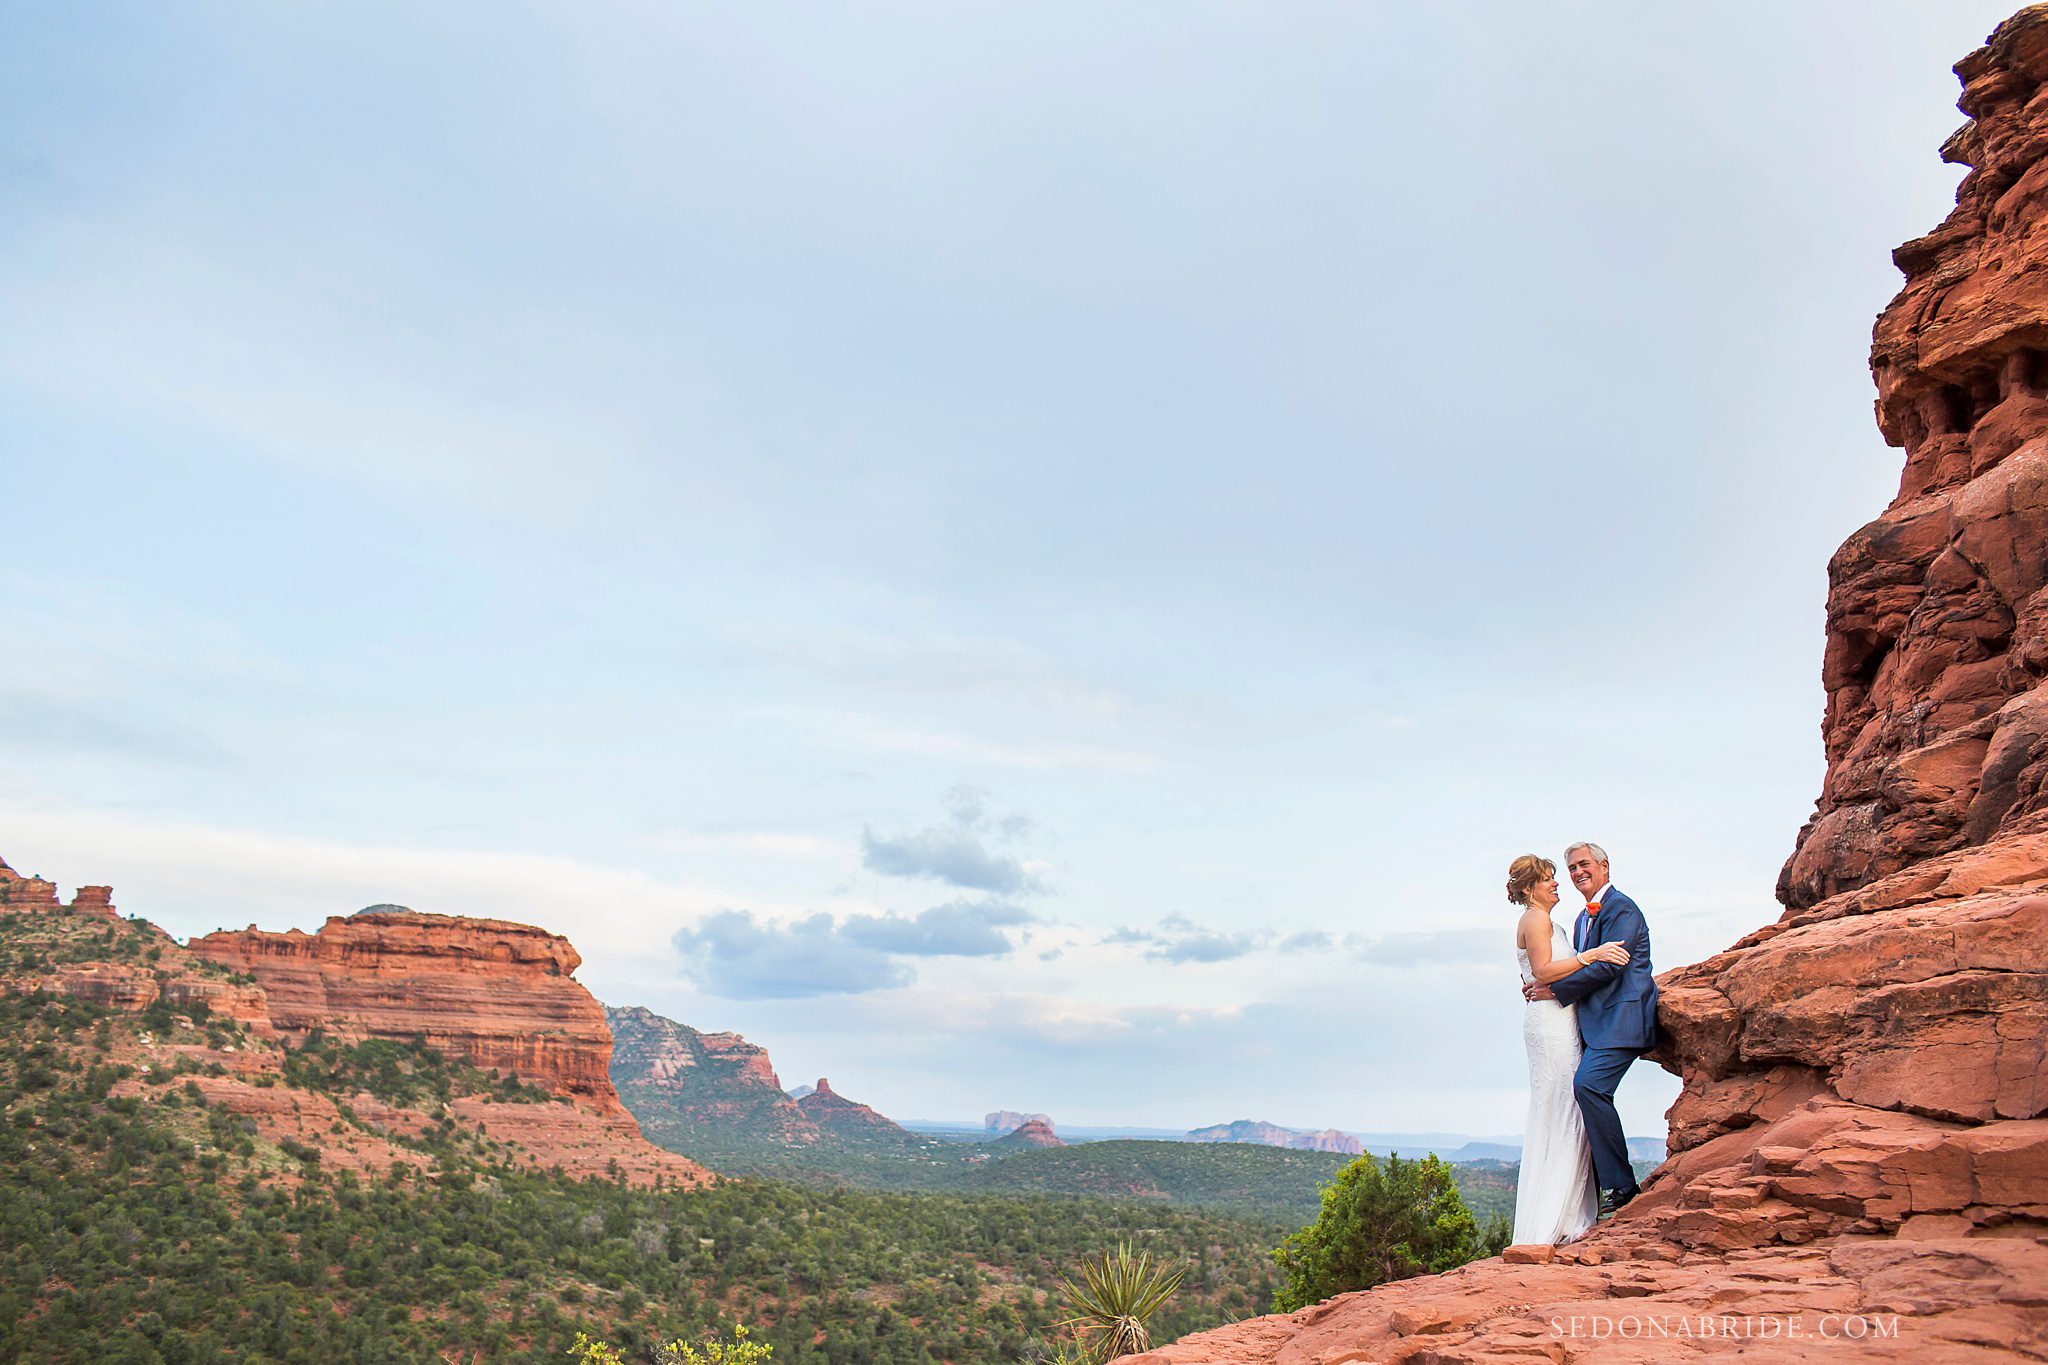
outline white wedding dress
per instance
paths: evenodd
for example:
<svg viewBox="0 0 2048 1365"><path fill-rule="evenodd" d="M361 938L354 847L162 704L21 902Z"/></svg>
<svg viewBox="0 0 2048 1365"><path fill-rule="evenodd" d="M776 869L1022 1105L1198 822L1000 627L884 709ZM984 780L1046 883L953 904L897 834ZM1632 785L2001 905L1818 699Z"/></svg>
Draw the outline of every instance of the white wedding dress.
<svg viewBox="0 0 2048 1365"><path fill-rule="evenodd" d="M1572 1084L1582 1051L1575 1006L1541 1000L1525 1002L1523 1031L1528 1061L1530 1092L1512 1238L1514 1244L1557 1244L1574 1240L1591 1228L1597 1219L1598 1203L1589 1146ZM1552 923L1552 958L1571 954L1572 949L1563 929ZM1517 949L1523 982L1535 979L1527 950Z"/></svg>

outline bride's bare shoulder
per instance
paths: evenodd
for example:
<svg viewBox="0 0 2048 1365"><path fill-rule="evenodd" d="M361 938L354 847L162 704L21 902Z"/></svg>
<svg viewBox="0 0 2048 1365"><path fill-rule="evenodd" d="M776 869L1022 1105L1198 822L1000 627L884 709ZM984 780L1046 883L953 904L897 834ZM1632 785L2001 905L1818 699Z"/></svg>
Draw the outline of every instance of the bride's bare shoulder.
<svg viewBox="0 0 2048 1365"><path fill-rule="evenodd" d="M1540 926L1547 925L1550 916L1545 912L1532 906L1525 908L1517 923L1516 932L1517 946L1526 949L1532 945L1536 933Z"/></svg>

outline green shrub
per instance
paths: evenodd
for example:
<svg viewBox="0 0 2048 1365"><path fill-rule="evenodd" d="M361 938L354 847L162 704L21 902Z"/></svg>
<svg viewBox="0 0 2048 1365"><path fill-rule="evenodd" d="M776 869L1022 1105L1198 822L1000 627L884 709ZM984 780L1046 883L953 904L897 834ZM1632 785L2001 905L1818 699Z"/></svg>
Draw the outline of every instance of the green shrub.
<svg viewBox="0 0 2048 1365"><path fill-rule="evenodd" d="M1323 1192L1321 1210L1314 1224L1288 1237L1272 1256L1287 1278L1273 1299L1275 1312L1290 1312L1336 1295L1422 1274L1446 1271L1487 1253L1487 1242L1456 1188L1449 1165L1433 1155L1409 1162L1391 1154L1383 1163L1366 1154L1351 1162Z"/></svg>

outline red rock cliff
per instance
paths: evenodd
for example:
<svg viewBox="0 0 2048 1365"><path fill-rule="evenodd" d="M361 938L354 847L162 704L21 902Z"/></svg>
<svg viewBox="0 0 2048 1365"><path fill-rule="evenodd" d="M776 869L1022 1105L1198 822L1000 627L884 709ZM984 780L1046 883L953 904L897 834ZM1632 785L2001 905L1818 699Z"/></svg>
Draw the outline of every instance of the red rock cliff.
<svg viewBox="0 0 2048 1365"><path fill-rule="evenodd" d="M1824 737L1829 768L1818 806L1781 878L1781 900L1802 908L1940 854L1983 846L2002 836L2048 830L2048 693L2048 467L2048 217L2041 211L2048 192L2047 121L2029 102L2048 72L2048 41L2036 16L2024 12L1955 69L1965 84L1960 107L1973 118L1941 149L1944 159L1969 165L1954 211L1939 228L1893 253L1907 283L1877 322L1871 360L1880 430L1907 455L1899 495L1884 514L1851 536L1830 562Z"/></svg>
<svg viewBox="0 0 2048 1365"><path fill-rule="evenodd" d="M627 1117L608 1076L613 1042L601 1005L571 976L582 960L567 939L538 928L506 921L452 917L382 907L330 920L317 932L223 931L195 939L187 946L196 955L253 975L267 994L270 1020L281 1033L300 1038L316 1027L342 1040L423 1038L437 1049L481 1068L494 1068L553 1091L608 1117Z"/></svg>
<svg viewBox="0 0 2048 1365"><path fill-rule="evenodd" d="M1831 562L1825 658L1827 779L1779 883L1784 914L1710 960L1661 975L1663 1061L1686 1082L1671 1115L1671 1156L1640 1198L1575 1246L1536 1249L1198 1335L1141 1358L1159 1365L1245 1365L1347 1361L1652 1360L1709 1353L1927 1361L2048 1356L2048 791L2048 267L2048 5L2023 9L1957 66L1968 123L1942 150L1970 167L1948 221L1895 253L1907 283L1877 322L1872 356L1880 430L1907 454L1899 498L1875 521L1853 534ZM1822 1320L1894 1316L1893 1334L1828 1342ZM1759 1313L1780 1322L1775 1340L1697 1330ZM1649 1335L1651 1321L1691 1325L1682 1344ZM1553 1325L1576 1317L1587 1332L1566 1336ZM1783 1336L1796 1317L1809 1340Z"/></svg>
<svg viewBox="0 0 2048 1365"><path fill-rule="evenodd" d="M111 888L107 886L81 886L71 904L66 907L59 899L55 884L40 878L22 876L0 859L0 913L69 910L73 913L114 920L120 918L111 900Z"/></svg>
<svg viewBox="0 0 2048 1365"><path fill-rule="evenodd" d="M734 1032L702 1032L637 1006L605 1010L615 1043L612 1076L647 1131L664 1140L688 1141L688 1128L707 1128L792 1144L808 1144L820 1139L821 1130L784 1091L767 1052Z"/></svg>

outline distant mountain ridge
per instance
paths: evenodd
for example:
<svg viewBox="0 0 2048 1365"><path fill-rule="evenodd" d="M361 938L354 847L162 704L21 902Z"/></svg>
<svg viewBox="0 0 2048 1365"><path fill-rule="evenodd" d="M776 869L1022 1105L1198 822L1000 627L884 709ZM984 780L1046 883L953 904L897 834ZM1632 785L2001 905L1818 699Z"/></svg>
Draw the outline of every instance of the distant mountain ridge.
<svg viewBox="0 0 2048 1365"><path fill-rule="evenodd" d="M1301 1150L1320 1151L1357 1155L1365 1150L1358 1138L1334 1129L1311 1131L1289 1129L1265 1122L1246 1119L1189 1131L1182 1140L1200 1143L1245 1143Z"/></svg>
<svg viewBox="0 0 2048 1365"><path fill-rule="evenodd" d="M923 1168L968 1158L977 1149L989 1154L1135 1138L1197 1144L1238 1144L1350 1156L1368 1153L1413 1157L1434 1153L1454 1163L1519 1162L1521 1146L1518 1136L1477 1137L1446 1133L1354 1133L1333 1128L1305 1129L1246 1119L1184 1131L1077 1126L1062 1134L1046 1114L1007 1110L988 1111L980 1124L913 1121L906 1126L832 1089L829 1080L785 1089L766 1050L735 1032L704 1032L640 1007L605 1008L614 1037L611 1081L648 1134L677 1152L723 1156L731 1169L750 1169L763 1159L786 1174L789 1159L851 1174L848 1159L865 1170L879 1162L909 1160ZM1655 1164L1665 1156L1661 1138L1630 1138L1630 1157ZM931 1146L934 1133L943 1136L938 1148L961 1148L950 1157Z"/></svg>

